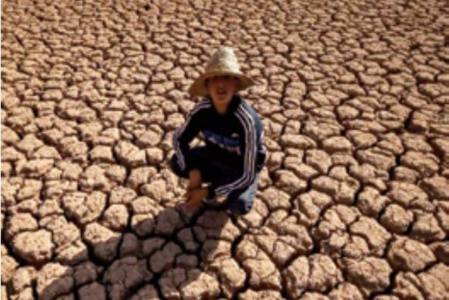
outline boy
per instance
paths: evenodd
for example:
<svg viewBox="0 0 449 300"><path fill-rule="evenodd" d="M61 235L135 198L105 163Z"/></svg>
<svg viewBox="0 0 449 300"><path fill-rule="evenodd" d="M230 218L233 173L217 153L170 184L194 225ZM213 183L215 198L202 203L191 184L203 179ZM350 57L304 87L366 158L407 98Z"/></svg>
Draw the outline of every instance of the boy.
<svg viewBox="0 0 449 300"><path fill-rule="evenodd" d="M202 203L206 205L213 203L216 196L227 196L226 207L236 216L248 213L253 205L258 183L258 173L262 168L265 161L266 152L262 144L263 128L259 117L252 107L235 93L254 84L252 80L240 72L239 64L232 48L228 47L221 47L213 55L206 68L206 72L197 79L190 88L189 93L193 96L205 96L206 98L195 105L188 115L185 124L176 131L173 137L174 154L170 161L173 172L181 177L189 179L186 196L188 207L193 208ZM200 131L204 135L206 146L190 149L189 144ZM206 188L202 187L203 182L211 183Z"/></svg>

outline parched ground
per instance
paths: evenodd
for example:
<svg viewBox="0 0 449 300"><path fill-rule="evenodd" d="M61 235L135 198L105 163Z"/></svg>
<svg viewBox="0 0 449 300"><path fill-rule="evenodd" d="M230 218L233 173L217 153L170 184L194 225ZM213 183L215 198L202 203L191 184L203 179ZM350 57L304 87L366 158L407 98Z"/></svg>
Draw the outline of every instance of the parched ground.
<svg viewBox="0 0 449 300"><path fill-rule="evenodd" d="M1 134L2 299L322 299L449 299L449 6L447 1L340 0L322 1L108 1L2 1L2 91ZM234 46L244 71L255 79L258 84L242 94L262 116L265 128L265 144L270 156L262 173L257 199L251 213L238 221L217 210L189 212L179 203L186 183L177 179L168 169L167 160L173 152L170 138L195 102L186 94L190 84L202 71L212 52L221 44Z"/></svg>

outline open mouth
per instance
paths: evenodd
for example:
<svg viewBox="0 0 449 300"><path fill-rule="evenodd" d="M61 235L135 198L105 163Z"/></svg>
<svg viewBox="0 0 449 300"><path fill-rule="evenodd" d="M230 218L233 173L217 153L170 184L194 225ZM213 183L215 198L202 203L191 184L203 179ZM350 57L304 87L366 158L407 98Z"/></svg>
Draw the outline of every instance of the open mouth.
<svg viewBox="0 0 449 300"><path fill-rule="evenodd" d="M217 95L223 96L227 94L227 91L225 89L221 89L217 91Z"/></svg>

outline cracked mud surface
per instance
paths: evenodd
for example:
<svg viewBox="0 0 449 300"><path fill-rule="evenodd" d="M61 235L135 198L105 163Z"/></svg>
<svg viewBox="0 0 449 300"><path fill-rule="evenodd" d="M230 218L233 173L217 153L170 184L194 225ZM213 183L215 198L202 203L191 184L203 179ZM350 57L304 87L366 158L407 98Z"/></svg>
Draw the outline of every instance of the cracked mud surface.
<svg viewBox="0 0 449 300"><path fill-rule="evenodd" d="M2 299L394 299L449 299L449 44L449 8L446 1L310 1L159 1L2 1L2 181ZM254 78L258 84L241 94L263 117L268 161L262 172L256 202L251 213L236 221L218 210L189 212L178 202L186 186L168 170L167 160L173 152L170 138L195 102L186 93L194 78L201 73L212 52L221 44L235 47L243 71Z"/></svg>

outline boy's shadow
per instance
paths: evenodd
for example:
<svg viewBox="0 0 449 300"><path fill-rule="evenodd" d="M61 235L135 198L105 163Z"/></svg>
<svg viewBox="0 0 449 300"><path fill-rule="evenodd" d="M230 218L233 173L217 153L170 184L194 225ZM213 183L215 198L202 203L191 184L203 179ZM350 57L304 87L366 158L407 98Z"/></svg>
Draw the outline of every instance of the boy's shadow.
<svg viewBox="0 0 449 300"><path fill-rule="evenodd" d="M37 299L199 299L217 299L221 297L219 283L220 262L232 257L232 244L241 233L221 207L204 209L202 206L190 212L182 202L170 207L159 206L159 210L146 216L137 218L131 215L127 227L109 238L94 242L86 240L85 228L81 238L88 248L74 255L74 262L78 258L85 261L72 266L55 264L48 262L44 267L48 276L37 276ZM85 262L87 256L91 263ZM98 219L97 224L103 223Z"/></svg>

